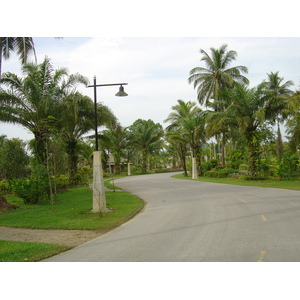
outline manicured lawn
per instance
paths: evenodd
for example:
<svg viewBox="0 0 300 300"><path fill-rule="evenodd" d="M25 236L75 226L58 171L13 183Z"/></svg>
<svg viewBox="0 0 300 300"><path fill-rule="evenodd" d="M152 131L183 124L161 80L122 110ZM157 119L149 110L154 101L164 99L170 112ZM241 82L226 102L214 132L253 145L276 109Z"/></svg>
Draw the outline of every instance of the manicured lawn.
<svg viewBox="0 0 300 300"><path fill-rule="evenodd" d="M54 255L67 250L72 247L63 246L54 244L49 244L28 242L8 241L4 241L0 240L0 262L30 262L39 261L43 259Z"/></svg>
<svg viewBox="0 0 300 300"><path fill-rule="evenodd" d="M238 185L247 186L258 186L262 187L279 188L285 189L300 190L300 181L274 181L270 180L258 181L251 181L234 179L226 178L214 178L204 177L200 177L196 180L201 181L226 184ZM186 177L182 174L179 174L172 177L181 179L192 180L192 178L190 177Z"/></svg>
<svg viewBox="0 0 300 300"><path fill-rule="evenodd" d="M92 190L88 187L74 187L65 192L58 195L53 212L50 204L28 205L23 205L23 200L12 195L6 195L5 197L9 203L19 206L18 209L0 213L0 226L43 229L67 229L94 230L103 233L119 226L137 214L143 208L144 203L141 199L126 192L121 191L111 192L106 192L107 207L111 209L109 212L101 213L92 213ZM0 262L38 261L67 250L72 247L50 244L25 242L5 241L0 241Z"/></svg>
<svg viewBox="0 0 300 300"><path fill-rule="evenodd" d="M78 229L107 231L120 225L131 218L142 209L144 204L142 200L135 196L123 191L113 192L106 192L107 206L113 210L102 214L98 213L92 213L92 190L88 187L77 187L70 188L68 192L58 194L57 201L52 212L51 205L24 205L21 199L15 197L10 195L5 196L9 203L20 206L17 210L12 210L8 213L0 215L0 226L21 227L27 228L50 229Z"/></svg>

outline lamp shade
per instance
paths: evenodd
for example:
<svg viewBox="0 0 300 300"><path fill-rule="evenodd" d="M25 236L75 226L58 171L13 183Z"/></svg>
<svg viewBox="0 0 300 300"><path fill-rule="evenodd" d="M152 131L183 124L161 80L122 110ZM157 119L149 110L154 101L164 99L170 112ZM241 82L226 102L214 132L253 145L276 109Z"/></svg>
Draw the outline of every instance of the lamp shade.
<svg viewBox="0 0 300 300"><path fill-rule="evenodd" d="M124 92L124 87L121 85L119 88L119 92L114 95L116 96L123 97L124 96L128 96L128 94Z"/></svg>

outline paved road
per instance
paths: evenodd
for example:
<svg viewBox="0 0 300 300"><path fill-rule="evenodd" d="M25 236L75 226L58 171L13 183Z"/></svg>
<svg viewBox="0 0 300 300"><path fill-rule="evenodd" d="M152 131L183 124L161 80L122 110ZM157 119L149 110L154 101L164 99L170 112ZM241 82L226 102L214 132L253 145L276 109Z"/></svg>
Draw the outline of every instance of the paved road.
<svg viewBox="0 0 300 300"><path fill-rule="evenodd" d="M300 192L289 190L239 186L182 180L171 178L170 174L149 175L128 177L116 181L116 185L131 193L140 197L147 202L145 210L130 221L118 228L104 235L62 254L53 257L45 261L76 261L98 262L102 261L111 262L135 261L150 262L184 261L193 262L218 262L295 261L300 261Z"/></svg>

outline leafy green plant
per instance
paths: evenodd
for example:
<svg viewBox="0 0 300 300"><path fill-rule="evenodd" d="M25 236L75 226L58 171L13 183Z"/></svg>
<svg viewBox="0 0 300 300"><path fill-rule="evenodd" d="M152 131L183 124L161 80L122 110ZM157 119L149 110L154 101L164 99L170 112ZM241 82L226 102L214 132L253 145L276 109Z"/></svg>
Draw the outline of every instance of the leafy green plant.
<svg viewBox="0 0 300 300"><path fill-rule="evenodd" d="M11 191L10 188L8 180L4 179L0 181L0 194L4 195L10 192Z"/></svg>
<svg viewBox="0 0 300 300"><path fill-rule="evenodd" d="M34 179L14 179L10 181L10 182L12 190L17 196L23 199L25 204L36 204L39 202L48 198L47 185L45 181L42 182L38 180Z"/></svg>
<svg viewBox="0 0 300 300"><path fill-rule="evenodd" d="M56 185L57 189L66 189L69 184L69 177L65 175L61 174L56 178Z"/></svg>
<svg viewBox="0 0 300 300"><path fill-rule="evenodd" d="M92 168L88 167L84 167L80 168L74 178L74 183L75 181L76 185L87 185L92 177L93 173L93 172Z"/></svg>
<svg viewBox="0 0 300 300"><path fill-rule="evenodd" d="M227 178L229 175L237 172L237 170L233 169L216 169L208 171L205 174L206 177L219 178Z"/></svg>
<svg viewBox="0 0 300 300"><path fill-rule="evenodd" d="M31 175L28 179L14 179L10 180L10 185L13 192L19 197L23 199L25 204L36 204L45 200L49 200L49 185L47 179L47 174L44 166L38 164L34 166L34 169Z"/></svg>

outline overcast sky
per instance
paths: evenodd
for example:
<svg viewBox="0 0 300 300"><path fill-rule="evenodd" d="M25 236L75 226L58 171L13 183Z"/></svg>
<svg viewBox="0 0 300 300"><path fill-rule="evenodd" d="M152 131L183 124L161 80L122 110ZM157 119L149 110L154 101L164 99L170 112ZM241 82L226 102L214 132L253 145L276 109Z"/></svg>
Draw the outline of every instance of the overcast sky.
<svg viewBox="0 0 300 300"><path fill-rule="evenodd" d="M61 39L56 39L49 37L34 37L38 63L42 62L46 55L50 58L55 68L66 67L70 73L79 73L89 78L91 85L95 74L97 78L97 84L108 83L128 83L125 89L129 96L121 98L114 96L119 87L103 87L97 88L97 100L110 107L119 120L122 126L129 126L139 118L152 120L166 126L163 122L171 111L171 107L177 104L178 98L187 101L197 101L197 94L192 85L188 84L189 71L196 66L206 66L200 60L202 56L198 50L203 49L209 53L211 47L218 48L223 44L228 44L228 50L235 50L239 55L232 65L243 65L247 67L251 88L267 78L267 73L279 71L279 75L286 80L292 80L295 85L294 89L299 88L300 44L300 38L253 38L181 37L145 37L95 38L65 37ZM29 134L19 126L8 125L1 123L0 134L5 134L8 138L17 137L24 139L32 138ZM20 62L15 54L10 59L3 62L3 72L10 71L21 75ZM79 90L93 99L93 89L81 86Z"/></svg>

